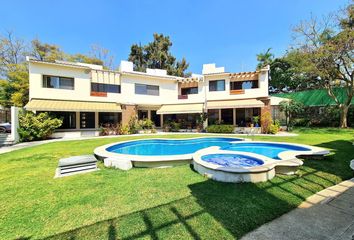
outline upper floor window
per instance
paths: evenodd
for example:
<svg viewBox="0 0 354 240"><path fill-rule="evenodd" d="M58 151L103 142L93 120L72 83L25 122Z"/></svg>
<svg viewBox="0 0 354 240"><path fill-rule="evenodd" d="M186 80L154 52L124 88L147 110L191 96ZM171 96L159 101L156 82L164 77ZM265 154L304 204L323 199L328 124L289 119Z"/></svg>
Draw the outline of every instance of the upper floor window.
<svg viewBox="0 0 354 240"><path fill-rule="evenodd" d="M50 76L44 75L43 78L43 87L46 88L66 89L70 90L74 90L74 78L63 77L55 76Z"/></svg>
<svg viewBox="0 0 354 240"><path fill-rule="evenodd" d="M115 93L121 93L121 86L119 85L108 84L96 83L91 83L91 91L94 92L99 92L108 93L106 92Z"/></svg>
<svg viewBox="0 0 354 240"><path fill-rule="evenodd" d="M159 96L159 86L153 85L137 84L135 84L135 94L150 95Z"/></svg>
<svg viewBox="0 0 354 240"><path fill-rule="evenodd" d="M250 80L246 81L242 81L230 82L230 90L240 90L249 89L258 88L258 80Z"/></svg>
<svg viewBox="0 0 354 240"><path fill-rule="evenodd" d="M209 81L209 91L225 91L225 80L212 80L214 81Z"/></svg>
<svg viewBox="0 0 354 240"><path fill-rule="evenodd" d="M181 88L181 95L197 94L198 94L198 87L192 87L188 88Z"/></svg>

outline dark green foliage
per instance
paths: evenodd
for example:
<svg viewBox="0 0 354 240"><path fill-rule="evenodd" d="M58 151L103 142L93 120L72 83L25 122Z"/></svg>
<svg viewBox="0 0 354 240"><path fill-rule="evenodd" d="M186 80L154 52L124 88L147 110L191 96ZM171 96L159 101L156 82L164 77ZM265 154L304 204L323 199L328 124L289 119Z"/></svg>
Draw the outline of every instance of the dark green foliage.
<svg viewBox="0 0 354 240"><path fill-rule="evenodd" d="M184 57L179 61L177 61L170 51L172 43L169 37L162 34L153 34L154 40L143 46L140 44L133 44L129 55L128 60L133 62L135 70L143 72L147 68L158 69L162 69L167 70L168 74L176 76L189 76L190 74L185 72L189 65Z"/></svg>
<svg viewBox="0 0 354 240"><path fill-rule="evenodd" d="M48 139L55 129L61 126L62 120L55 118L51 118L48 113L40 113L36 115L31 112L27 112L19 114L19 127L18 132L20 137L20 141L23 142L41 140Z"/></svg>
<svg viewBox="0 0 354 240"><path fill-rule="evenodd" d="M302 113L304 109L304 105L300 102L293 100L289 100L291 101L284 101L280 102L280 111L284 112L287 130L293 125L293 122L292 122L294 115Z"/></svg>
<svg viewBox="0 0 354 240"><path fill-rule="evenodd" d="M234 126L232 125L212 125L208 126L206 130L208 131L206 132L213 133L233 133L234 129Z"/></svg>
<svg viewBox="0 0 354 240"><path fill-rule="evenodd" d="M275 55L270 52L271 50L271 48L268 48L266 52L257 54L257 61L259 62L257 66L257 68L258 70L271 64L273 60L274 56Z"/></svg>

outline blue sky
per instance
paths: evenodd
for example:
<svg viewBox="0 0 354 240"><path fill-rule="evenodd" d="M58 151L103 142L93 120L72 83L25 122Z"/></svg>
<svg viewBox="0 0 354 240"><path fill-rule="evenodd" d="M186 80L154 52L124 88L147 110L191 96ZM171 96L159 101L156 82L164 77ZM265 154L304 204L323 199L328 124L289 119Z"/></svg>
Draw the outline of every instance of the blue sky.
<svg viewBox="0 0 354 240"><path fill-rule="evenodd" d="M93 1L89 0L83 1L68 0L52 1L20 1L13 0L1 2L0 33L10 30L23 39L30 40L37 37L42 41L59 45L65 51L71 53L87 53L92 44L98 44L110 50L115 57L116 65L122 59L127 59L131 44L140 42L143 44L151 40L154 32L163 33L170 36L173 42L172 52L178 58L185 57L190 64L189 70L200 74L203 63L215 63L219 66L225 66L227 71L251 71L255 69L256 63L256 54L264 51L270 47L276 56L281 56L292 41L291 30L300 20L307 19L312 15L320 16L334 11L348 4L348 0L250 0L246 1L228 0L178 0L173 1L165 0Z"/></svg>

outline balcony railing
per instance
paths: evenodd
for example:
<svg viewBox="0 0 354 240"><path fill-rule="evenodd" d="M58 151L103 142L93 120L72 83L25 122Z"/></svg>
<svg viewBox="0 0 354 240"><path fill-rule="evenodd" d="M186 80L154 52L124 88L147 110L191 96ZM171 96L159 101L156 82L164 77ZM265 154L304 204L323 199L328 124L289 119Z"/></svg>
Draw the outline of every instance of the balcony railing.
<svg viewBox="0 0 354 240"><path fill-rule="evenodd" d="M178 95L178 99L188 99L188 95Z"/></svg>

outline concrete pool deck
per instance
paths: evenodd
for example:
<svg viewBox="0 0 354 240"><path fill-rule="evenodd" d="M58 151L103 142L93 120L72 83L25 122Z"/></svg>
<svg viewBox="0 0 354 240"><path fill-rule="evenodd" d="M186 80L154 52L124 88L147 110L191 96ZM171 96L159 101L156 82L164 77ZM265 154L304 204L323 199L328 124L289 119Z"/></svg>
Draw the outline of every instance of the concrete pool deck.
<svg viewBox="0 0 354 240"><path fill-rule="evenodd" d="M245 235L241 240L253 240L264 239L281 240L285 239L290 240L305 240L309 239L314 240L338 239L345 240L354 240L354 178L343 182L323 190L311 196L296 209L272 221Z"/></svg>

